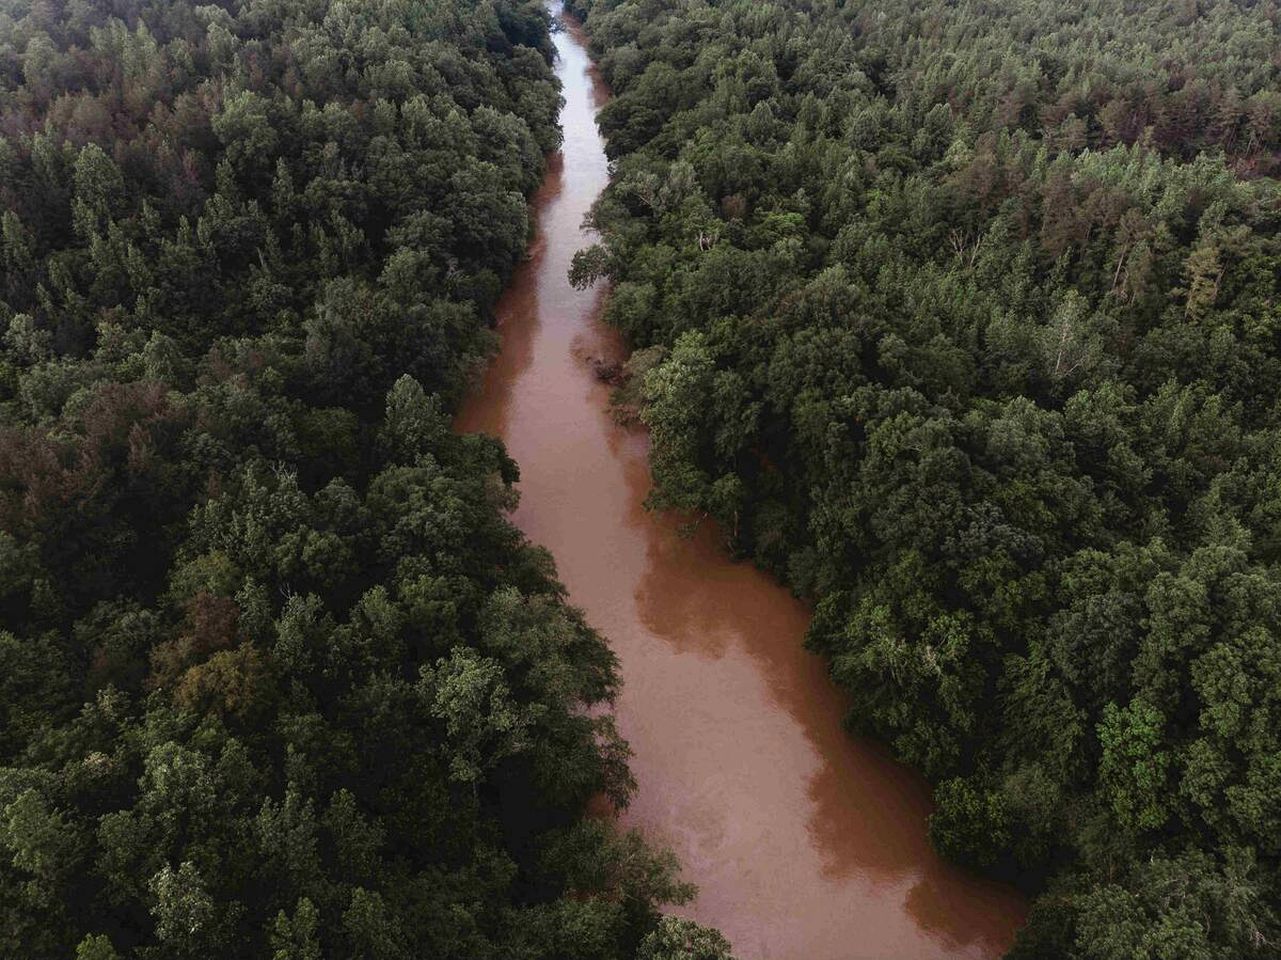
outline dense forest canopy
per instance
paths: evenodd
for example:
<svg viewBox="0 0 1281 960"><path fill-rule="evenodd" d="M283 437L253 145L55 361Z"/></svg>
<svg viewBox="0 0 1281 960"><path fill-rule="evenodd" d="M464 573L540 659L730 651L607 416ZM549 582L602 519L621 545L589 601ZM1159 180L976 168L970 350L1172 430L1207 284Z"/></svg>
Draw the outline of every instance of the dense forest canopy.
<svg viewBox="0 0 1281 960"><path fill-rule="evenodd" d="M582 814L590 796L628 797L627 752L606 710L617 684L613 656L565 599L548 559L506 520L517 470L494 440L450 432L451 405L493 346L489 311L528 238L526 200L559 136L547 12L526 0L107 0L0 0L0 956L31 958L548 958L670 958L694 941L721 954L719 936L655 914L656 904L689 896L668 858Z"/></svg>
<svg viewBox="0 0 1281 960"><path fill-rule="evenodd" d="M1281 957L1281 189L1281 12L1272 0L1136 3L736 0L576 0L614 99L600 114L616 176L593 216L605 239L576 258L574 280L608 277L615 285L606 316L631 338L653 441L654 503L714 515L738 549L818 604L809 640L853 698L851 725L882 737L937 785L931 836L945 855L1019 879L1039 895L1013 956L1105 959Z"/></svg>

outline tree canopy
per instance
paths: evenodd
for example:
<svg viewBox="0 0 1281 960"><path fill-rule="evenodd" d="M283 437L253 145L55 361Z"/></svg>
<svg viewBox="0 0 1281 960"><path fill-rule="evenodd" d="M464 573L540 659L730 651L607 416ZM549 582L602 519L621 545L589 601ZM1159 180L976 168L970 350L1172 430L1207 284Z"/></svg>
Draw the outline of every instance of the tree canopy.
<svg viewBox="0 0 1281 960"><path fill-rule="evenodd" d="M508 523L517 468L493 439L453 434L449 416L469 377L492 351L491 307L529 237L526 201L560 135L547 12L528 0L226 0L204 5L181 0L13 0L0 7L0 955L29 958L518 958L556 960L668 955L678 933L719 948L709 933L659 927L658 904L689 898L670 857L584 813L593 795L628 800L627 752L607 710L618 683L613 655L566 600L549 558Z"/></svg>
<svg viewBox="0 0 1281 960"><path fill-rule="evenodd" d="M655 503L714 516L736 549L816 601L809 645L828 656L834 679L853 694L850 726L881 737L936 784L932 839L950 857L1015 878L1039 895L1013 956L1091 959L1281 957L1281 634L1278 469L1281 446L1281 219L1276 3L1026 3L575 0L614 98L600 116L617 175L592 216L603 242L576 258L573 280L611 279L607 317L646 355L642 417L651 429Z"/></svg>

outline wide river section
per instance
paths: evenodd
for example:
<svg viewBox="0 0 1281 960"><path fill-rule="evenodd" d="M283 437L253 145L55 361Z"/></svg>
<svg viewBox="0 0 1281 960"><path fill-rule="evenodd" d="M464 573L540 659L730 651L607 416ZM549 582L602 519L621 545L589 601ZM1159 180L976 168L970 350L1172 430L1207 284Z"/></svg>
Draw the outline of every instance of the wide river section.
<svg viewBox="0 0 1281 960"><path fill-rule="evenodd" d="M999 957L1008 947L1025 911L1017 893L946 864L932 851L925 832L930 806L927 785L875 744L849 736L840 723L850 704L831 684L820 661L801 647L809 613L785 589L747 564L730 562L708 525L691 538L680 536L679 521L643 509L650 482L645 433L615 424L609 409L609 388L597 381L589 359L622 357L623 346L599 321L603 290L576 292L566 280L573 253L593 240L582 227L584 216L608 181L608 166L594 116L609 94L593 68L579 28L565 20L555 37L564 96L564 143L534 201L537 237L499 307L502 350L457 419L458 429L500 436L521 467L520 504L513 518L531 540L550 549L573 602L608 640L620 660L623 686L616 708L619 728L634 750L635 799L620 819L675 852L699 895L679 912L724 931L741 960L896 960Z"/></svg>

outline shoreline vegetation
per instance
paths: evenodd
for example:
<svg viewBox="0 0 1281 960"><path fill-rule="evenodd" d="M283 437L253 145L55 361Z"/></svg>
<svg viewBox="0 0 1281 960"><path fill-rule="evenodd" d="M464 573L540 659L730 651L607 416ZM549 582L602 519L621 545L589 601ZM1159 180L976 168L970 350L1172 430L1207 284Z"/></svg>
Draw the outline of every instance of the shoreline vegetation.
<svg viewBox="0 0 1281 960"><path fill-rule="evenodd" d="M621 401L650 427L656 506L715 516L733 548L817 604L808 642L852 696L851 729L878 737L936 785L931 839L949 858L1015 881L1037 897L1011 957L1104 959L1281 957L1281 532L1280 279L1281 67L1276 3L989 3L571 0L613 98L599 115L615 177L590 219L603 241L576 256L571 281L612 283L606 315L650 368Z"/></svg>

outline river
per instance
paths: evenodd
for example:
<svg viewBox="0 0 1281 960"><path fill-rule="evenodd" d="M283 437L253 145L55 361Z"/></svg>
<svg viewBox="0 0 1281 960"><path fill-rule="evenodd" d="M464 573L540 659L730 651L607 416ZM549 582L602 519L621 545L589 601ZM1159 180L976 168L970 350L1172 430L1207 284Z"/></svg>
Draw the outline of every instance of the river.
<svg viewBox="0 0 1281 960"><path fill-rule="evenodd" d="M584 216L608 180L608 167L593 116L609 95L590 62L581 34L572 24L555 36L565 105L561 117L565 140L533 202L537 228L533 245L498 307L502 349L458 417L457 428L498 435L521 467L520 504L513 519L531 540L550 549L572 601L607 638L620 660L623 686L616 708L619 729L633 747L637 794L620 820L674 850L699 896L678 912L723 930L742 960L910 960L914 958L999 957L1024 917L1024 901L1014 891L943 863L927 844L928 788L919 777L891 760L881 746L848 736L840 723L849 703L831 684L820 661L801 647L809 612L783 588L747 564L730 562L707 525L692 538L681 537L676 520L643 509L649 482L644 432L615 425L609 411L609 389L596 380L586 357L622 357L622 343L598 321L603 290L576 292L566 280L573 253L592 240L581 228Z"/></svg>

